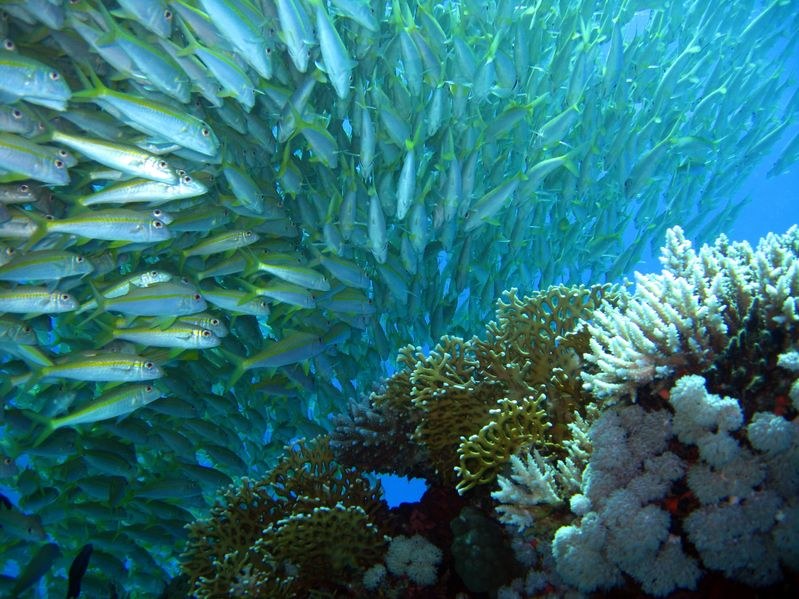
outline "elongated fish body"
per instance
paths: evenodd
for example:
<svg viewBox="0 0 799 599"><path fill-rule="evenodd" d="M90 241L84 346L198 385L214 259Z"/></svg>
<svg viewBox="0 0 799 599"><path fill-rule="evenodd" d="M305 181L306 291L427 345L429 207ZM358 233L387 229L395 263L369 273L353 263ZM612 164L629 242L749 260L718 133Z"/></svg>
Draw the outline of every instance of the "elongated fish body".
<svg viewBox="0 0 799 599"><path fill-rule="evenodd" d="M263 16L246 0L239 0L235 2L228 0L201 0L201 4L217 28L231 45L239 51L244 59L263 77L269 80L272 76L272 64L267 52L267 43L259 28L259 22L263 21Z"/></svg>
<svg viewBox="0 0 799 599"><path fill-rule="evenodd" d="M35 345L37 341L35 333L31 326L22 321L20 321L8 316L0 316L0 345L6 345L10 344L19 345Z"/></svg>
<svg viewBox="0 0 799 599"><path fill-rule="evenodd" d="M46 149L38 147L24 138L11 134L0 134L0 169L4 170L13 175L18 175L17 179L31 178L44 183L55 185L65 185L69 183L70 178L66 162Z"/></svg>
<svg viewBox="0 0 799 599"><path fill-rule="evenodd" d="M113 109L121 114L131 126L147 134L163 138L204 155L212 157L216 155L219 148L219 141L212 129L203 121L184 111L179 111L163 103L145 99L138 96L111 90L103 86L98 88L75 94L76 99L88 100Z"/></svg>
<svg viewBox="0 0 799 599"><path fill-rule="evenodd" d="M264 317L269 315L270 311L269 304L264 298L260 297L253 298L251 293L242 291L217 288L203 288L202 292L207 301L217 307L231 312L235 314L247 314L258 317Z"/></svg>
<svg viewBox="0 0 799 599"><path fill-rule="evenodd" d="M15 52L0 49L0 93L16 99L23 99L28 102L56 110L62 111L66 109L66 104L71 96L71 91L57 70L34 59Z"/></svg>
<svg viewBox="0 0 799 599"><path fill-rule="evenodd" d="M310 56L309 47L313 38L310 20L306 11L300 0L276 0L277 10L286 45L291 59L296 69L303 74L307 71Z"/></svg>
<svg viewBox="0 0 799 599"><path fill-rule="evenodd" d="M319 38L320 48L326 72L339 98L343 100L348 96L350 89L351 70L354 65L348 54L346 48L328 14L324 7L323 3L319 2L316 6L316 27Z"/></svg>
<svg viewBox="0 0 799 599"><path fill-rule="evenodd" d="M177 175L166 160L160 157L141 150L137 147L113 143L102 140L74 136L55 130L51 135L52 140L76 150L106 166L133 175L169 184L177 184L179 180Z"/></svg>
<svg viewBox="0 0 799 599"><path fill-rule="evenodd" d="M321 291L326 291L330 289L330 285L325 276L321 273L311 268L299 265L284 264L280 262L270 260L267 258L260 260L257 264L257 269L267 272L287 282L310 289Z"/></svg>
<svg viewBox="0 0 799 599"><path fill-rule="evenodd" d="M108 209L89 212L76 216L58 220L46 221L45 226L47 233L68 233L87 238L114 241L143 242L153 242L163 241L170 238L171 234L164 223L148 214L122 209Z"/></svg>
<svg viewBox="0 0 799 599"><path fill-rule="evenodd" d="M165 38L169 37L171 33L173 17L171 11L164 0L119 0L118 4L138 22L151 31L160 37Z"/></svg>
<svg viewBox="0 0 799 599"><path fill-rule="evenodd" d="M296 332L280 340L270 344L267 348L243 361L244 370L259 368L275 368L307 360L324 350L325 345L322 337L307 332Z"/></svg>
<svg viewBox="0 0 799 599"><path fill-rule="evenodd" d="M0 289L0 312L17 313L55 313L68 312L77 309L78 305L75 299L68 293L57 291L51 291L43 287L19 286L13 289Z"/></svg>
<svg viewBox="0 0 799 599"><path fill-rule="evenodd" d="M180 176L176 184L172 184L149 180L135 179L118 183L105 188L93 194L81 197L77 202L84 206L90 206L102 204L124 204L146 202L151 206L176 200L196 197L207 193L208 189L205 184L189 175L185 174Z"/></svg>
<svg viewBox="0 0 799 599"><path fill-rule="evenodd" d="M135 384L123 385L105 393L84 407L67 415L50 420L48 427L51 431L63 427L96 422L112 418L123 416L132 412L163 396L163 392L154 385L146 383L144 384Z"/></svg>
<svg viewBox="0 0 799 599"><path fill-rule="evenodd" d="M253 290L259 294L280 302L308 309L312 309L316 307L316 302L314 293L303 287L294 284L281 281L273 281L268 284L258 286Z"/></svg>
<svg viewBox="0 0 799 599"><path fill-rule="evenodd" d="M194 325L203 329L209 329L217 338L222 338L228 336L228 330L224 323L217 317L211 314L205 313L197 313L195 314L179 316L175 322L190 324Z"/></svg>
<svg viewBox="0 0 799 599"><path fill-rule="evenodd" d="M105 24L111 31L96 42L98 46L113 42L123 49L130 58L135 66L145 77L149 85L184 104L190 100L190 90L188 77L178 64L167 54L162 53L159 48L127 31L106 13ZM98 5L103 8L102 4Z"/></svg>
<svg viewBox="0 0 799 599"><path fill-rule="evenodd" d="M87 274L93 270L93 264L83 256L69 252L53 250L43 250L18 255L9 263L0 268L0 280L21 282L29 281L58 280L67 277Z"/></svg>
<svg viewBox="0 0 799 599"><path fill-rule="evenodd" d="M100 303L104 309L122 314L140 316L177 316L201 312L206 309L207 305L203 297L197 290L190 286L172 282L163 282L144 287L131 288L125 295L106 299Z"/></svg>
<svg viewBox="0 0 799 599"><path fill-rule="evenodd" d="M163 376L163 370L155 363L142 357L115 352L89 352L84 355L70 356L66 361L48 366L41 370L41 374L45 377L53 377L84 381L139 381L156 379Z"/></svg>
<svg viewBox="0 0 799 599"><path fill-rule="evenodd" d="M133 328L117 329L113 331L114 337L147 346L193 349L209 348L218 346L220 341L212 331L189 324L176 324L164 329L157 328L145 328L139 327Z"/></svg>
<svg viewBox="0 0 799 599"><path fill-rule="evenodd" d="M196 256L201 256L224 252L248 246L258 241L260 237L255 233L249 230L243 231L238 230L219 234L201 242L195 246L184 251L185 257Z"/></svg>

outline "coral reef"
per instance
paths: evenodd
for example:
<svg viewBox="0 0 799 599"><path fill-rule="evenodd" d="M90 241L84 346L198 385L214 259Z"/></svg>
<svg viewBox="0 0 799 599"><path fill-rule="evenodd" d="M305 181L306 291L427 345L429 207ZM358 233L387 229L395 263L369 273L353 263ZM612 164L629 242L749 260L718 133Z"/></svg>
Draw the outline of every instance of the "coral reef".
<svg viewBox="0 0 799 599"><path fill-rule="evenodd" d="M557 492L555 467L539 454L514 458L511 480L503 478L493 497L501 502L496 511L517 537L517 558L529 566L528 574L502 590L509 598L550 588L594 593L629 584L630 579L645 593L662 597L677 589L697 589L701 595L712 591L713 584L766 588L775 595L785 593L797 576L799 467L795 348L799 342L796 314L799 231L793 226L785 235L769 235L753 250L745 243L730 243L724 236L695 252L678 227L668 231L661 258L663 273L636 276L638 286L613 306L605 303L586 320L591 343L582 377L601 411L588 430L591 451L576 492L568 498L571 522L559 511L562 524L551 536L540 521L541 505L560 505L564 499ZM532 554L525 544L540 538L539 549Z"/></svg>
<svg viewBox="0 0 799 599"><path fill-rule="evenodd" d="M299 591L333 596L444 597L463 593L490 593L505 598L624 590L663 597L677 590L705 595L742 587L780 595L796 583L799 564L799 335L797 320L799 229L767 237L755 249L720 238L695 252L678 228L668 231L660 275L638 275L635 292L602 287L553 288L519 299L513 289L498 304L496 320L488 325L485 339L445 336L427 353L411 345L400 350L400 369L369 397L351 402L349 414L337 416L334 434L290 451L264 481L231 488L210 519L192 526L186 570L199 596L230 588L240 595L288 596ZM431 486L420 501L388 510L360 471L423 476Z"/></svg>
<svg viewBox="0 0 799 599"><path fill-rule="evenodd" d="M588 337L579 324L603 299L612 304L616 295L608 284L589 287L553 287L520 299L513 288L497 303L496 319L487 325L486 339L444 336L427 355L414 346L405 346L399 353L400 370L387 381L385 391L371 395L368 404L351 403L350 414L338 417L332 445L340 462L369 470L401 474L420 474L444 485L455 485L461 493L493 481L514 453L535 448L548 455L567 457L566 442L571 438L570 422L586 415L586 396L579 379L580 353L587 350ZM408 448L404 464L398 463L397 442ZM435 472L425 473L419 460L428 460ZM399 425L386 434L386 418Z"/></svg>
<svg viewBox="0 0 799 599"><path fill-rule="evenodd" d="M384 535L388 513L379 486L373 487L363 476L352 469L343 468L334 461L327 436L289 449L271 473L260 481L243 480L239 486L231 486L212 509L209 517L190 525L188 547L183 556L183 570L189 577L193 592L197 597L240 596L296 596L310 590L334 592L346 586L346 581L359 579L367 569L381 560L388 540Z"/></svg>
<svg viewBox="0 0 799 599"><path fill-rule="evenodd" d="M635 397L638 388L657 379L671 379L678 374L699 373L711 366L733 339L746 329L748 322L754 321L767 330L791 330L799 319L799 266L795 257L799 251L799 227L793 226L783 235L770 234L762 239L754 251L747 242L732 243L722 234L711 247L706 245L695 252L679 227L668 229L660 260L665 270L658 274L636 274L636 292L616 306L606 305L594 312L588 326L591 350L585 358L597 368L582 374L586 388L605 401L613 402L625 396Z"/></svg>

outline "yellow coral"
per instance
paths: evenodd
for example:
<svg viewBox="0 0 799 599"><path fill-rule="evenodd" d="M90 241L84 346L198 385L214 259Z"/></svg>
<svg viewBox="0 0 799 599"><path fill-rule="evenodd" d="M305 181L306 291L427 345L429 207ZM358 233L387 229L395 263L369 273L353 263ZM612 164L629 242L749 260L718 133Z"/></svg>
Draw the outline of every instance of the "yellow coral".
<svg viewBox="0 0 799 599"><path fill-rule="evenodd" d="M331 507L321 505L306 513L292 514L267 528L259 544L259 550L270 556L278 566L280 577L289 576L297 577L293 586L296 591L327 587L336 587L345 581L359 578L367 568L381 561L389 538L383 536L361 506L346 506L339 503Z"/></svg>
<svg viewBox="0 0 799 599"><path fill-rule="evenodd" d="M498 472L515 453L530 448L534 443L543 441L544 432L549 425L546 421L546 412L540 407L544 396L515 399L502 398L498 402L498 407L490 411L493 419L475 434L461 440L458 450L460 465L455 468L461 479L457 486L457 490L462 493L477 485L493 481Z"/></svg>
<svg viewBox="0 0 799 599"><path fill-rule="evenodd" d="M243 479L240 487L231 487L212 510L209 518L190 525L188 548L182 557L184 571L189 577L193 594L199 597L242 596L306 596L307 592L330 581L333 586L350 575L358 578L362 570L380 560L385 543L382 531L388 520L388 511L379 486L372 487L367 479L352 468L345 468L334 461L328 438L324 436L309 442L303 441L287 449L281 460L267 477L257 482Z"/></svg>

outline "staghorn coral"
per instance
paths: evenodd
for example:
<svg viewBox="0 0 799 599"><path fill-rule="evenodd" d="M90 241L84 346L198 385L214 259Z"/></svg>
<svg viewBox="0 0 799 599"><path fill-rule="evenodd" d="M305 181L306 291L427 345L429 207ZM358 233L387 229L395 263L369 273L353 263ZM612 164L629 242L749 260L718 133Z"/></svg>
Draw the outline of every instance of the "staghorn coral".
<svg viewBox="0 0 799 599"><path fill-rule="evenodd" d="M646 275L636 273L636 292L619 306L605 304L593 314L587 325L591 335L590 352L585 357L595 367L582 374L586 388L605 401L614 402L625 396L635 399L638 388L657 379L670 378L677 374L699 373L711 366L721 353L731 352L730 343L735 338L740 346L740 335L752 321L759 323L758 328L794 331L799 318L799 228L793 226L783 235L770 234L761 240L754 252L748 243L732 243L722 234L712 246L705 245L697 253L678 226L667 231L667 241L661 252L662 273Z"/></svg>
<svg viewBox="0 0 799 599"><path fill-rule="evenodd" d="M322 591L334 594L347 586L347 581L359 582L365 570L381 560L387 541L383 531L388 521L388 512L379 485L374 487L354 469L342 467L334 461L328 438L324 436L289 448L270 474L260 481L243 480L239 487L231 486L212 509L209 518L190 525L187 548L182 557L182 569L189 577L193 593L199 597L240 596L295 596Z"/></svg>
<svg viewBox="0 0 799 599"><path fill-rule="evenodd" d="M496 509L500 521L521 533L534 528L534 535L549 537L548 529L557 519L552 509L561 506L572 497L572 511L578 511L574 505L575 494L579 492L583 470L591 454L591 443L587 434L589 427L588 421L577 414L574 421L568 424L571 434L564 444L567 454L564 458L556 461L545 459L537 449L521 457L517 454L510 457L510 477L497 476L499 489L490 494L498 503ZM597 414L591 410L591 421L596 420Z"/></svg>

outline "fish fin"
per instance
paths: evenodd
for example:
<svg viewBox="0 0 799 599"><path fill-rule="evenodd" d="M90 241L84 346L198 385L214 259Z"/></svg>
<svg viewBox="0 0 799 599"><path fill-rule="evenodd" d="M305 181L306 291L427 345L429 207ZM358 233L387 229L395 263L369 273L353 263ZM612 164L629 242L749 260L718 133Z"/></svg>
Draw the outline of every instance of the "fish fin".
<svg viewBox="0 0 799 599"><path fill-rule="evenodd" d="M95 319L106 311L106 299L102 295L97 289L92 281L87 281L95 300L97 304L97 308L86 318L85 318L84 322L88 322Z"/></svg>
<svg viewBox="0 0 799 599"><path fill-rule="evenodd" d="M88 81L81 71L81 68L76 70L81 81L87 88L73 93L72 92L70 99L79 102L89 102L93 101L104 94L108 89L91 66L84 65L88 72Z"/></svg>
<svg viewBox="0 0 799 599"><path fill-rule="evenodd" d="M94 338L97 347L101 347L113 341L116 337L114 327L104 322L99 318L94 321L101 330L101 333Z"/></svg>
<svg viewBox="0 0 799 599"><path fill-rule="evenodd" d="M178 317L176 316L166 316L158 319L158 327L162 330L166 330L176 322Z"/></svg>
<svg viewBox="0 0 799 599"><path fill-rule="evenodd" d="M50 222L47 216L43 216L32 211L27 211L25 215L28 218L35 224L37 228L31 237L26 240L22 247L23 250L27 251L31 249L48 234L48 222Z"/></svg>

